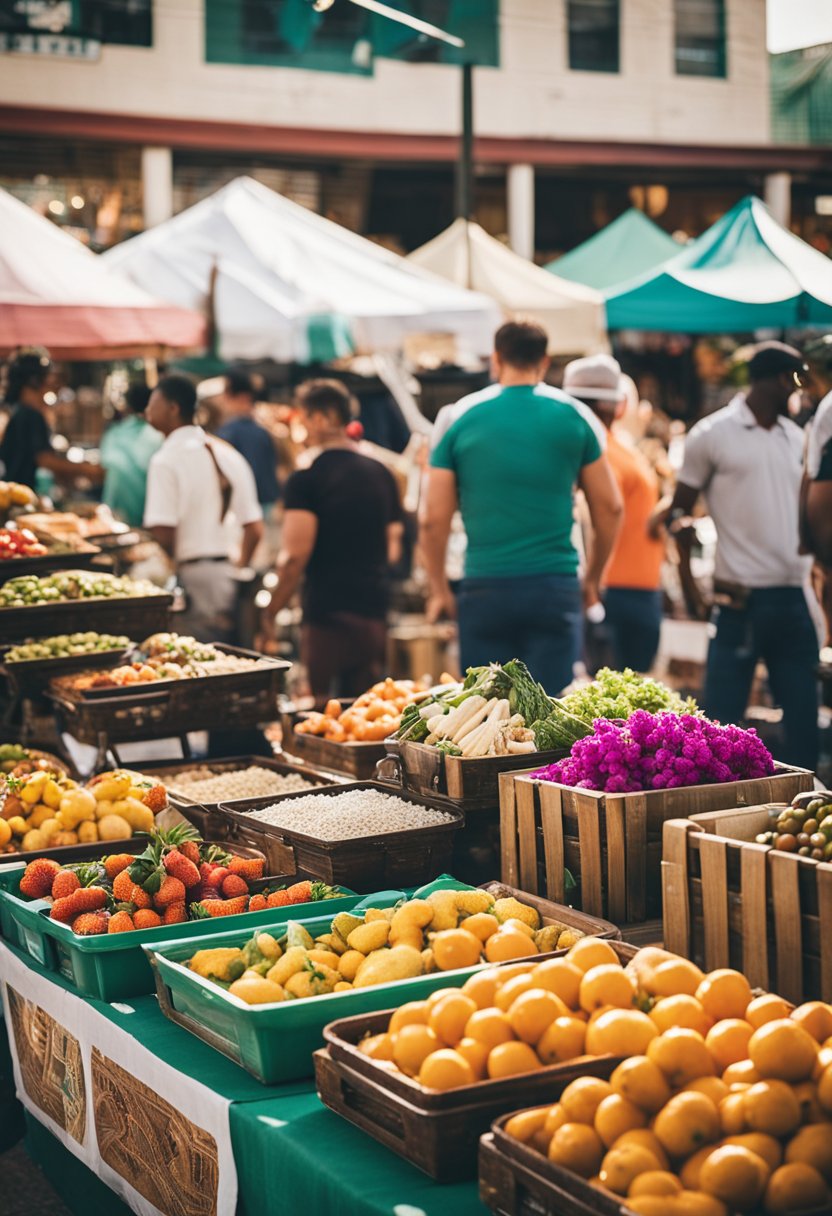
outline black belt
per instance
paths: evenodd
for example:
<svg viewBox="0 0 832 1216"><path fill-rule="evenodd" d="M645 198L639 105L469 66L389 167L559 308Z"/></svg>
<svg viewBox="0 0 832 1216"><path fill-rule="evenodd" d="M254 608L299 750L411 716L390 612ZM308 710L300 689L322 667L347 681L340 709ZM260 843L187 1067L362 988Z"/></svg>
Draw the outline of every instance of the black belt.
<svg viewBox="0 0 832 1216"><path fill-rule="evenodd" d="M181 568L185 566L201 563L226 563L230 564L230 558L226 555L217 555L213 556L208 556L186 559L178 562L178 567Z"/></svg>

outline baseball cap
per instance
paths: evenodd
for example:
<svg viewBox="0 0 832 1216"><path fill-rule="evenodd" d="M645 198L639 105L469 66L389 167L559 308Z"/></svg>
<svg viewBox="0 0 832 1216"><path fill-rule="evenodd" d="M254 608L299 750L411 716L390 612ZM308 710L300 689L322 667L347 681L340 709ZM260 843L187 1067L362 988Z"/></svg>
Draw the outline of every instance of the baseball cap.
<svg viewBox="0 0 832 1216"><path fill-rule="evenodd" d="M626 395L619 362L608 354L601 353L574 360L565 367L563 378L563 390L581 399L619 401Z"/></svg>
<svg viewBox="0 0 832 1216"><path fill-rule="evenodd" d="M768 341L756 345L748 362L749 376L752 381L772 378L784 373L804 372L808 370L803 356L798 349L777 341Z"/></svg>

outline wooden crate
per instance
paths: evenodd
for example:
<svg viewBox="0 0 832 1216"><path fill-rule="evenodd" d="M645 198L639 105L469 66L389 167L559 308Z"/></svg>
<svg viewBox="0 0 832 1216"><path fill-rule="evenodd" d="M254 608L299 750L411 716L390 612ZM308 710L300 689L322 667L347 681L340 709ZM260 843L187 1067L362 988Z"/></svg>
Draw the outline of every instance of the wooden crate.
<svg viewBox="0 0 832 1216"><path fill-rule="evenodd" d="M406 1095L385 1083L393 1077L377 1066L372 1074L333 1057L331 1045L314 1053L317 1093L326 1106L439 1182L448 1183L476 1177L478 1139L496 1117L507 1110L545 1100L555 1102L568 1083L584 1075L608 1077L618 1060L583 1058L540 1071L495 1081L484 1081L461 1090L442 1092L424 1090L411 1081ZM353 1020L386 1026L391 1012Z"/></svg>
<svg viewBox="0 0 832 1216"><path fill-rule="evenodd" d="M608 794L532 779L527 770L499 776L500 798L502 873L504 881L533 893L541 891L557 902L564 902L564 867L568 867L579 885L582 910L618 923L637 923L661 915L661 885L662 827L666 820L696 813L776 801L789 802L798 793L813 788L813 774L806 770L778 764L774 775L762 779L623 794Z"/></svg>
<svg viewBox="0 0 832 1216"><path fill-rule="evenodd" d="M439 1181L448 1182L474 1176L478 1138L498 1115L525 1105L554 1102L569 1082L586 1074L607 1079L622 1057L581 1057L532 1072L499 1079L490 1079L444 1092L423 1089L418 1082L363 1054L358 1046L365 1037L386 1031L393 1009L336 1020L324 1029L325 1049L314 1057L320 1098L331 1109ZM554 918L583 929L591 928L583 914L542 901L535 901L545 924ZM624 966L637 952L629 943L610 942ZM512 962L532 970L542 959L565 954L561 952ZM605 922L596 922L599 937ZM529 896L517 891L517 897L529 901Z"/></svg>
<svg viewBox="0 0 832 1216"><path fill-rule="evenodd" d="M732 966L746 974L753 987L774 991L794 1003L817 998L832 1002L832 866L755 843L754 836L772 825L767 806L700 815L686 820L671 820L664 824L662 871L664 903L664 939L666 948L692 959L705 970Z"/></svg>
<svg viewBox="0 0 832 1216"><path fill-rule="evenodd" d="M547 1159L534 1150L516 1141L506 1145L507 1137L497 1143L493 1132L481 1136L479 1151L479 1195L483 1204L498 1216L599 1216L600 1209L593 1196L593 1205L581 1201L572 1189L557 1185L550 1176ZM614 1204L613 1212L604 1207L604 1216L623 1216L623 1207ZM604 1199L603 1192L597 1192L598 1198Z"/></svg>
<svg viewBox="0 0 832 1216"><path fill-rule="evenodd" d="M385 742L337 742L293 729L290 736L284 736L283 747L289 760L297 757L304 765L348 775L355 780L363 781L373 778L377 764L386 754Z"/></svg>
<svg viewBox="0 0 832 1216"><path fill-rule="evenodd" d="M378 770L379 778L426 796L440 795L454 802L461 811L468 812L497 807L499 799L498 779L503 772L516 772L518 763L529 761L539 767L553 763L567 755L565 751L545 751L523 756L514 755L471 758L447 755L433 746L407 740L387 739L386 755Z"/></svg>

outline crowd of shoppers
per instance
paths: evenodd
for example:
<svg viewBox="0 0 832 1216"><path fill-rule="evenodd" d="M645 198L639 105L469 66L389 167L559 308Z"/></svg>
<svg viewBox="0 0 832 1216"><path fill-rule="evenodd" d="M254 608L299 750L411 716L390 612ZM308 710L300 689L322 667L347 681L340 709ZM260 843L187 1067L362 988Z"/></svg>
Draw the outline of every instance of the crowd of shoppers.
<svg viewBox="0 0 832 1216"><path fill-rule="evenodd" d="M658 655L668 554L677 560L683 592L694 615L711 618L711 634L703 698L704 712L724 722L743 719L758 661L765 661L774 698L783 711L784 758L812 769L816 764L818 628L809 579L832 632L832 336L808 343L805 354L776 341L754 347L748 362L749 387L689 430L673 498L661 501L657 470L641 453L623 417L632 408L632 387L611 355L599 354L568 363L559 389L548 384L547 334L535 324L512 320L495 334L491 386L441 409L435 422L421 499L418 553L427 576L427 620L457 619L461 669L517 655L553 693L570 683L586 656L586 620L601 621L614 665L648 672ZM262 614L260 644L271 649L277 640L276 616L299 597L302 608L301 655L315 699L357 693L383 675L392 568L400 555L405 518L396 479L361 439L355 400L339 380L309 380L296 391L294 408L306 442L302 464L281 485L274 435L256 419L258 385L245 369L230 368L223 379L221 424L213 435L195 423L198 396L188 376L167 374L152 390L136 384L127 392L121 419L103 435L99 463L68 460L51 446L54 370L45 350L21 350L7 365L4 397L7 422L0 444L0 474L36 488L44 474L73 487L98 487L111 511L133 526L144 524L166 555L187 599L181 629L211 641L233 638L238 571L254 558L266 521L280 518L280 542L272 600ZM698 501L703 499L717 536L712 595L692 578ZM448 541L457 512L466 536L465 576L454 586L447 574ZM590 521L589 540L582 545L574 503L582 497ZM805 432L792 420L797 393L803 393L801 414L815 414Z"/></svg>

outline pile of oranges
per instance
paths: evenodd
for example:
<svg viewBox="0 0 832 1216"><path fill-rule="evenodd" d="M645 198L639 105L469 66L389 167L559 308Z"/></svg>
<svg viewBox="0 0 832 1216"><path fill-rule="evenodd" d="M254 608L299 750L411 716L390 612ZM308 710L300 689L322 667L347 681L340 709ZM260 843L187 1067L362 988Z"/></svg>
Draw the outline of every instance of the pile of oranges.
<svg viewBox="0 0 832 1216"><path fill-rule="evenodd" d="M586 1075L568 1085L555 1105L521 1112L507 1121L505 1131L567 1169L625 1200L627 1208L641 1216L717 1216L764 1211L771 1216L830 1209L832 1199L832 1007L816 1000L794 1009L772 993L754 998L746 978L729 968L704 975L693 963L653 950L641 951L625 969L600 960L604 944L586 940L565 960L582 973L569 1019L585 1022L584 1047L589 1054L627 1055L606 1080ZM552 1030L530 1045L539 1056ZM506 1011L513 1027L523 1030L511 1003Z"/></svg>

